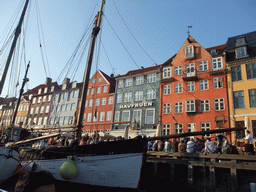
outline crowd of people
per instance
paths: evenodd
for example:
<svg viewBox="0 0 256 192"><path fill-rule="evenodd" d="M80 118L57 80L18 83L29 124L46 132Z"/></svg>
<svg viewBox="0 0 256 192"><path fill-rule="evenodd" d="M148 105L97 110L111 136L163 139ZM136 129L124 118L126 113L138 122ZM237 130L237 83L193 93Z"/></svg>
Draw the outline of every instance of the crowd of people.
<svg viewBox="0 0 256 192"><path fill-rule="evenodd" d="M160 140L152 141L148 141L148 150L156 151L177 152L198 153L205 153L203 154L212 153L230 153L230 146L231 146L228 140L225 136L220 135L215 139L214 143L211 138L202 139L198 138L194 139L192 136L190 139L178 139L180 138L172 139Z"/></svg>

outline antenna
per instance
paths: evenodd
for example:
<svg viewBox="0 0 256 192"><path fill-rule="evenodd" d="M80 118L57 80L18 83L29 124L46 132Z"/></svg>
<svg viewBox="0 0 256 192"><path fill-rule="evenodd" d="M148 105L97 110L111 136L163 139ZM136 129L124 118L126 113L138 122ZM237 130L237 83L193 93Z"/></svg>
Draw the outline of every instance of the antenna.
<svg viewBox="0 0 256 192"><path fill-rule="evenodd" d="M187 26L188 30L188 32L187 30L188 37L190 33L189 28L192 28L192 24L191 26Z"/></svg>

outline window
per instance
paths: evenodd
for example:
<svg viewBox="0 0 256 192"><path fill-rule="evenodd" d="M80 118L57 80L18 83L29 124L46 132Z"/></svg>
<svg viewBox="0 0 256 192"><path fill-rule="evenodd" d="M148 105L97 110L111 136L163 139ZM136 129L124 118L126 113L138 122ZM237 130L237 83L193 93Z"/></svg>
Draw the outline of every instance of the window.
<svg viewBox="0 0 256 192"><path fill-rule="evenodd" d="M203 112L210 111L210 107L209 104L210 106L209 100L201 100L200 103L200 111Z"/></svg>
<svg viewBox="0 0 256 192"><path fill-rule="evenodd" d="M92 83L96 83L96 79L94 79L93 78Z"/></svg>
<svg viewBox="0 0 256 192"><path fill-rule="evenodd" d="M43 100L42 102L46 102L46 100L47 96L45 96L44 95Z"/></svg>
<svg viewBox="0 0 256 192"><path fill-rule="evenodd" d="M162 127L163 131L163 135L170 135L170 124L163 124Z"/></svg>
<svg viewBox="0 0 256 192"><path fill-rule="evenodd" d="M40 110L40 114L44 113L44 108L46 107L42 106Z"/></svg>
<svg viewBox="0 0 256 192"><path fill-rule="evenodd" d="M102 82L102 78L98 78L98 82Z"/></svg>
<svg viewBox="0 0 256 192"><path fill-rule="evenodd" d="M167 67L163 68L163 78L170 78L171 76L171 67Z"/></svg>
<svg viewBox="0 0 256 192"><path fill-rule="evenodd" d="M155 74L151 74L147 75L147 83L151 83L156 82L156 74L154 73Z"/></svg>
<svg viewBox="0 0 256 192"><path fill-rule="evenodd" d="M106 121L110 121L111 119L112 111L107 111Z"/></svg>
<svg viewBox="0 0 256 192"><path fill-rule="evenodd" d="M100 116L99 121L104 121L105 116L105 112L100 112Z"/></svg>
<svg viewBox="0 0 256 192"><path fill-rule="evenodd" d="M190 63L186 65L186 75L187 77L191 77L195 76L195 64L194 63Z"/></svg>
<svg viewBox="0 0 256 192"><path fill-rule="evenodd" d="M190 100L186 100L186 112L195 112L196 111L195 100L196 99L192 99Z"/></svg>
<svg viewBox="0 0 256 192"><path fill-rule="evenodd" d="M169 114L171 109L171 104L169 103L164 103L163 106L163 114Z"/></svg>
<svg viewBox="0 0 256 192"><path fill-rule="evenodd" d="M42 89L41 88L38 90L38 94L41 94L42 93Z"/></svg>
<svg viewBox="0 0 256 192"><path fill-rule="evenodd" d="M247 54L246 46L244 46L242 47L236 48L236 52L235 50L236 54L236 58L241 58L249 56Z"/></svg>
<svg viewBox="0 0 256 192"><path fill-rule="evenodd" d="M175 75L182 75L182 66L175 66Z"/></svg>
<svg viewBox="0 0 256 192"><path fill-rule="evenodd" d="M146 97L147 100L151 99L155 99L156 98L156 94L155 89L149 89L151 90L147 90Z"/></svg>
<svg viewBox="0 0 256 192"><path fill-rule="evenodd" d="M231 67L232 82L243 80L242 79L241 66L237 66L235 67Z"/></svg>
<svg viewBox="0 0 256 192"><path fill-rule="evenodd" d="M95 106L99 106L100 104L100 99L99 98L95 100Z"/></svg>
<svg viewBox="0 0 256 192"><path fill-rule="evenodd" d="M122 94L117 94L117 103L121 103L122 101Z"/></svg>
<svg viewBox="0 0 256 192"><path fill-rule="evenodd" d="M109 97L108 100L108 104L113 104L113 97Z"/></svg>
<svg viewBox="0 0 256 192"><path fill-rule="evenodd" d="M204 71L208 70L208 61L200 61L199 64L199 71Z"/></svg>
<svg viewBox="0 0 256 192"><path fill-rule="evenodd" d="M201 124L201 131L205 131L210 130L210 123L208 122L204 122L202 123ZM210 134L206 134L206 135L203 136L205 137L210 137Z"/></svg>
<svg viewBox="0 0 256 192"><path fill-rule="evenodd" d="M72 111L76 110L76 108L75 103L72 103L71 106L70 110Z"/></svg>
<svg viewBox="0 0 256 192"><path fill-rule="evenodd" d="M120 111L116 111L115 113L115 117L114 122L119 122L120 118Z"/></svg>
<svg viewBox="0 0 256 192"><path fill-rule="evenodd" d="M245 44L245 38L240 38L236 39L236 46L240 46Z"/></svg>
<svg viewBox="0 0 256 192"><path fill-rule="evenodd" d="M122 88L123 86L123 80L119 80L118 83L118 88Z"/></svg>
<svg viewBox="0 0 256 192"><path fill-rule="evenodd" d="M179 123L175 123L175 124L174 128L175 126L174 132L175 134L179 134L183 133L183 124Z"/></svg>
<svg viewBox="0 0 256 192"><path fill-rule="evenodd" d="M220 57L216 58L212 58L212 69L215 70L219 70L223 68L222 59L223 58Z"/></svg>
<svg viewBox="0 0 256 192"><path fill-rule="evenodd" d="M188 133L196 131L196 123L187 123L187 131Z"/></svg>
<svg viewBox="0 0 256 192"><path fill-rule="evenodd" d="M176 84L175 85L175 93L182 93L183 88L183 84L182 83L178 83Z"/></svg>
<svg viewBox="0 0 256 192"><path fill-rule="evenodd" d="M130 111L123 111L122 114L122 121L130 121Z"/></svg>
<svg viewBox="0 0 256 192"><path fill-rule="evenodd" d="M42 123L42 117L39 117L38 120L38 125L41 125Z"/></svg>
<svg viewBox="0 0 256 192"><path fill-rule="evenodd" d="M194 56L194 46L193 45L189 45L185 47L185 58L187 59L195 57Z"/></svg>
<svg viewBox="0 0 256 192"><path fill-rule="evenodd" d="M213 78L213 85L214 89L223 88L223 81L222 77L216 77L218 78Z"/></svg>
<svg viewBox="0 0 256 192"><path fill-rule="evenodd" d="M95 94L94 93L94 90L96 89L92 88L91 91L91 95Z"/></svg>
<svg viewBox="0 0 256 192"><path fill-rule="evenodd" d="M106 98L102 98L101 103L101 105L106 105Z"/></svg>
<svg viewBox="0 0 256 192"><path fill-rule="evenodd" d="M176 102L175 105L174 112L177 113L182 113L183 111L183 103L181 102Z"/></svg>
<svg viewBox="0 0 256 192"><path fill-rule="evenodd" d="M164 85L163 94L166 95L171 94L171 85Z"/></svg>
<svg viewBox="0 0 256 192"><path fill-rule="evenodd" d="M208 79L202 79L204 80L200 80L200 88L201 92L203 90L208 90Z"/></svg>
<svg viewBox="0 0 256 192"><path fill-rule="evenodd" d="M214 107L216 111L223 110L224 110L224 98L217 98L219 99L214 99Z"/></svg>
<svg viewBox="0 0 256 192"><path fill-rule="evenodd" d="M134 110L133 113L133 121L135 121L140 124L141 124L141 114L142 114L141 110Z"/></svg>
<svg viewBox="0 0 256 192"><path fill-rule="evenodd" d="M136 91L135 94L135 101L139 101L143 100L143 91Z"/></svg>
<svg viewBox="0 0 256 192"><path fill-rule="evenodd" d="M245 135L245 131L243 130L239 130L241 131L237 131L236 138L239 139L244 139ZM235 127L238 128L243 128L245 124L244 125L244 121L235 121Z"/></svg>
<svg viewBox="0 0 256 192"><path fill-rule="evenodd" d="M98 112L94 112L93 116L93 120L94 122L98 120Z"/></svg>
<svg viewBox="0 0 256 192"><path fill-rule="evenodd" d="M93 99L89 100L89 107L92 107L93 105Z"/></svg>
<svg viewBox="0 0 256 192"><path fill-rule="evenodd" d="M48 102L51 101L52 97L52 95L49 95L48 98Z"/></svg>
<svg viewBox="0 0 256 192"><path fill-rule="evenodd" d="M35 104L36 102L36 98L33 98L32 104Z"/></svg>
<svg viewBox="0 0 256 192"><path fill-rule="evenodd" d="M136 85L140 85L144 83L144 76L138 76L140 77L136 77Z"/></svg>
<svg viewBox="0 0 256 192"><path fill-rule="evenodd" d="M69 111L70 109L70 104L68 104L70 103L66 104L66 108L65 111Z"/></svg>
<svg viewBox="0 0 256 192"><path fill-rule="evenodd" d="M251 109L252 107L256 107L256 89L251 89L253 90L249 90L249 95L250 105Z"/></svg>
<svg viewBox="0 0 256 192"><path fill-rule="evenodd" d="M237 109L246 107L244 105L244 92L242 91L235 91L237 92L233 92L234 100L234 108Z"/></svg>
<svg viewBox="0 0 256 192"><path fill-rule="evenodd" d="M98 95L101 91L101 87L98 87L97 89L97 93Z"/></svg>
<svg viewBox="0 0 256 192"><path fill-rule="evenodd" d="M108 88L108 86L104 86L103 89L103 93L106 93Z"/></svg>
<svg viewBox="0 0 256 192"><path fill-rule="evenodd" d="M145 114L145 124L154 124L155 116L155 109L146 109Z"/></svg>
<svg viewBox="0 0 256 192"><path fill-rule="evenodd" d="M195 81L191 81L187 82L187 92L194 92L195 90Z"/></svg>
<svg viewBox="0 0 256 192"><path fill-rule="evenodd" d="M45 113L49 113L50 109L50 106L46 106L46 108Z"/></svg>
<svg viewBox="0 0 256 192"><path fill-rule="evenodd" d="M31 116L34 112L34 108L31 108L30 112Z"/></svg>
<svg viewBox="0 0 256 192"><path fill-rule="evenodd" d="M130 93L125 93L124 96L124 102L131 102L132 100L132 92L128 92Z"/></svg>
<svg viewBox="0 0 256 192"><path fill-rule="evenodd" d="M128 87L133 85L133 78L128 78L130 79L126 79L125 82L125 87Z"/></svg>
<svg viewBox="0 0 256 192"><path fill-rule="evenodd" d="M47 123L48 117L44 117L43 125L47 125Z"/></svg>
<svg viewBox="0 0 256 192"><path fill-rule="evenodd" d="M256 64L254 63L252 64L247 64L246 67L247 75L247 79L255 79L256 77Z"/></svg>
<svg viewBox="0 0 256 192"><path fill-rule="evenodd" d="M40 113L39 112L39 107L36 107L35 115L36 114Z"/></svg>

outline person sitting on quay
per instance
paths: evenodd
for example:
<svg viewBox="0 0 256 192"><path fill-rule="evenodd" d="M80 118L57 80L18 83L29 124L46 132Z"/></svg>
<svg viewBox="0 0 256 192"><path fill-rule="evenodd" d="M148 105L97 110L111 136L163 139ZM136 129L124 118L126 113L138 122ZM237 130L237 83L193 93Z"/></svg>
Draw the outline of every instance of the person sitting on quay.
<svg viewBox="0 0 256 192"><path fill-rule="evenodd" d="M187 142L187 146L186 150L188 153L192 153L195 152L195 143L193 138L190 138L190 141Z"/></svg>
<svg viewBox="0 0 256 192"><path fill-rule="evenodd" d="M202 139L197 138L197 140L195 144L195 152L198 153L202 153L202 151L203 151L205 147L204 142Z"/></svg>
<svg viewBox="0 0 256 192"><path fill-rule="evenodd" d="M178 142L177 144L176 139L173 139L171 143L170 150L172 153L178 152Z"/></svg>
<svg viewBox="0 0 256 192"><path fill-rule="evenodd" d="M163 151L164 147L164 142L161 140L159 140L158 143L158 151Z"/></svg>
<svg viewBox="0 0 256 192"><path fill-rule="evenodd" d="M247 136L243 139L248 140L249 144L253 144L253 139L252 135L251 135L249 130L246 130L246 131Z"/></svg>
<svg viewBox="0 0 256 192"><path fill-rule="evenodd" d="M215 145L213 141L211 141L211 138L207 138L207 141L205 143L205 147L204 154L206 155L208 153L215 153L216 149L215 150Z"/></svg>
<svg viewBox="0 0 256 192"><path fill-rule="evenodd" d="M85 137L83 137L80 142L79 145L86 145L87 143L85 142L87 142Z"/></svg>
<svg viewBox="0 0 256 192"><path fill-rule="evenodd" d="M164 148L165 152L170 152L170 142L168 140L167 138L164 144Z"/></svg>
<svg viewBox="0 0 256 192"><path fill-rule="evenodd" d="M222 153L229 154L230 152L230 144L227 138L228 137L223 137L223 144Z"/></svg>
<svg viewBox="0 0 256 192"><path fill-rule="evenodd" d="M217 141L216 146L217 144L216 153L222 154L220 153L222 153L223 139L223 135L219 135L217 138Z"/></svg>
<svg viewBox="0 0 256 192"><path fill-rule="evenodd" d="M185 140L181 140L181 141L178 145L178 152L186 152L186 145L184 141Z"/></svg>

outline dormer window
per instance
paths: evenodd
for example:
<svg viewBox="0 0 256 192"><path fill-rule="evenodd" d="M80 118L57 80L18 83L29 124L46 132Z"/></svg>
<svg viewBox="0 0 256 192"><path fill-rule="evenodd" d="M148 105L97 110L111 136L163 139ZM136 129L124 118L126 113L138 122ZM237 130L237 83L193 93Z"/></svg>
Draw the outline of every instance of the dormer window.
<svg viewBox="0 0 256 192"><path fill-rule="evenodd" d="M240 46L245 45L245 38L240 38L236 39L236 46Z"/></svg>
<svg viewBox="0 0 256 192"><path fill-rule="evenodd" d="M216 56L218 53L216 49L212 49L211 51L210 49L210 53L212 56Z"/></svg>
<svg viewBox="0 0 256 192"><path fill-rule="evenodd" d="M72 83L72 88L76 88L77 86L77 82L76 81Z"/></svg>
<svg viewBox="0 0 256 192"><path fill-rule="evenodd" d="M63 84L62 86L62 90L65 90L67 86L67 84Z"/></svg>
<svg viewBox="0 0 256 192"><path fill-rule="evenodd" d="M170 78L171 76L171 67L165 67L163 70L163 78Z"/></svg>
<svg viewBox="0 0 256 192"><path fill-rule="evenodd" d="M41 94L42 89L39 89L38 92L38 94Z"/></svg>
<svg viewBox="0 0 256 192"><path fill-rule="evenodd" d="M53 92L55 88L53 85L51 88L51 92Z"/></svg>
<svg viewBox="0 0 256 192"><path fill-rule="evenodd" d="M193 45L189 45L185 47L185 57L186 59L190 59L194 58L194 46Z"/></svg>
<svg viewBox="0 0 256 192"><path fill-rule="evenodd" d="M236 54L236 58L241 58L249 56L247 54L246 46L244 46L242 47L236 48L236 52L235 50Z"/></svg>
<svg viewBox="0 0 256 192"><path fill-rule="evenodd" d="M44 92L45 93L47 93L48 89L48 87L45 87Z"/></svg>

